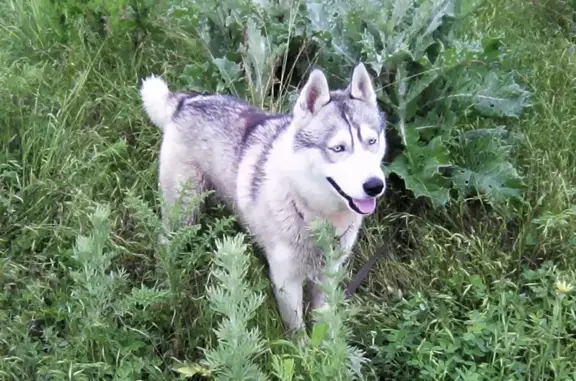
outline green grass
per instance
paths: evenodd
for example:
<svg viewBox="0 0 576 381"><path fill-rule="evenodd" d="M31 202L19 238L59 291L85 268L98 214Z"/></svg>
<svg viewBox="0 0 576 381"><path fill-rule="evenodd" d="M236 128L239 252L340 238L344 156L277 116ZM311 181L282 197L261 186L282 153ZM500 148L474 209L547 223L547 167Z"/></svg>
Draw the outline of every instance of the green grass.
<svg viewBox="0 0 576 381"><path fill-rule="evenodd" d="M200 231L181 231L182 245L165 252L156 243L158 205L156 171L160 132L146 120L138 98L139 79L151 73L160 73L177 86L185 66L202 58L197 54L199 43L160 11L153 12L135 37L128 28L118 28L106 42L91 34L84 42L85 22L65 33L60 28L48 0L1 1L0 6L0 245L0 379L13 380L147 380L177 379L178 374L170 370L179 363L197 363L207 356L200 348L216 349L218 317L206 298L207 285L214 282L212 255L219 240L237 231L237 225L216 207L204 218ZM350 319L351 340L372 361L363 369L367 379L486 380L576 380L576 298L567 285L576 284L576 64L576 48L562 18L541 9L566 9L564 3L489 0L477 17L467 23L463 33L502 37L509 56L507 62L534 94L531 109L507 127L523 137L513 156L528 186L525 202L509 210L483 208L469 202L453 203L444 211L434 210L415 202L388 203L368 222L351 265L358 270L373 252L384 247L388 256L373 269L352 303L361 313ZM265 296L249 326L258 328L265 347L253 361L269 374L282 352L324 364L320 353L303 354L280 342L284 336L269 284L257 259L249 256L248 282ZM302 361L310 375L315 365ZM110 215L96 206L109 204Z"/></svg>

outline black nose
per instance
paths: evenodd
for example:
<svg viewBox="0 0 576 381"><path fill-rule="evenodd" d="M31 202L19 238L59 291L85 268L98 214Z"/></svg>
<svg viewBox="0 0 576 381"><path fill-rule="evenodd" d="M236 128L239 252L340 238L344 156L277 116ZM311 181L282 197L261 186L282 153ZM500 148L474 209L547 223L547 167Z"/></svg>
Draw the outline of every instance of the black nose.
<svg viewBox="0 0 576 381"><path fill-rule="evenodd" d="M363 185L363 188L365 192L368 196L374 197L378 195L383 191L384 185L383 181L379 178L375 177L371 177L373 178L369 178Z"/></svg>

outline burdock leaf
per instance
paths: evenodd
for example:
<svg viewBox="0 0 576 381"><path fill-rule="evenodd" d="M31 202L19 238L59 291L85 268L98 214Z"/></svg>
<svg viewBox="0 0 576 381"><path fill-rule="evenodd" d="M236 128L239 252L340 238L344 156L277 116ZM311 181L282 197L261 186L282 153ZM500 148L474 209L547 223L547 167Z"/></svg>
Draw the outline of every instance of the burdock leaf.
<svg viewBox="0 0 576 381"><path fill-rule="evenodd" d="M461 189L470 188L474 188L486 196L490 203L496 204L501 203L511 198L521 198L525 185L516 170L510 162L506 161L485 162L479 167L474 170L463 168L458 168L452 179L455 185Z"/></svg>
<svg viewBox="0 0 576 381"><path fill-rule="evenodd" d="M242 49L244 57L244 67L249 75L251 88L255 98L253 102L262 105L265 97L271 85L271 72L278 52L272 52L271 47L271 42L268 36L263 35L253 18L249 18L246 24L246 44Z"/></svg>
<svg viewBox="0 0 576 381"><path fill-rule="evenodd" d="M226 58L214 58L213 61L218 68L222 77L227 83L230 87L240 76L240 70L239 66L235 62L231 61Z"/></svg>
<svg viewBox="0 0 576 381"><path fill-rule="evenodd" d="M500 117L504 116L518 118L521 114L525 107L530 105L529 101L531 94L530 92L521 88L514 80L513 76L509 74L503 78L498 76L497 72L491 72L486 76L482 86L474 97L476 109L484 115L491 117Z"/></svg>
<svg viewBox="0 0 576 381"><path fill-rule="evenodd" d="M416 198L423 197L429 198L433 205L437 207L445 205L449 200L449 189L446 185L446 181L440 174L427 172L423 170L417 171L413 171L405 156L402 154L395 159L387 168L387 172L391 172L395 173L403 179L407 189L411 190Z"/></svg>
<svg viewBox="0 0 576 381"><path fill-rule="evenodd" d="M395 158L391 164L384 170L389 173L392 172L401 177L404 181L406 188L411 190L416 198L423 196L429 198L434 206L444 206L449 200L450 180L445 178L440 171L443 168L451 165L447 149L442 142L441 134L433 139L426 145L418 141L419 138L418 133L413 126L408 126L406 131L407 141L407 145L404 152Z"/></svg>
<svg viewBox="0 0 576 381"><path fill-rule="evenodd" d="M455 186L466 194L473 189L485 195L490 203L501 203L511 198L521 198L525 185L522 178L508 159L510 146L506 144L508 132L502 127L473 130L461 134L458 139L459 146L454 153L457 156L459 152L458 164L455 168L452 177Z"/></svg>
<svg viewBox="0 0 576 381"><path fill-rule="evenodd" d="M530 100L532 94L517 84L514 79L512 73L505 74L485 68L475 70L471 69L466 71L455 81L452 93L446 99L452 99L465 107L472 107L478 112L484 116L489 117L506 117L519 118L525 108L531 105Z"/></svg>

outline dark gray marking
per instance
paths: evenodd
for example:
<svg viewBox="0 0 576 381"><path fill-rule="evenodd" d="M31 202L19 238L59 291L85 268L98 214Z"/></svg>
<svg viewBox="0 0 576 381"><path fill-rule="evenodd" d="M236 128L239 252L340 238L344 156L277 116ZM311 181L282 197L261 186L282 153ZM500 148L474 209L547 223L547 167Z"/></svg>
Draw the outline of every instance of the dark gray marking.
<svg viewBox="0 0 576 381"><path fill-rule="evenodd" d="M358 138L363 146L367 145L363 140L362 134L358 124L354 117L356 115L354 111L357 106L361 103L365 107L365 103L362 99L357 99L351 96L349 89L338 91L332 92L329 103L333 103L343 121L348 125L349 133L351 137L351 152L355 150L354 133L354 129ZM296 132L293 145L295 150L306 149L319 149L327 161L332 162L329 157L326 151L327 147L318 143L326 140L333 131L329 126L324 126L325 130L321 132L315 131L309 131L305 128ZM368 127L372 128L379 134L385 127L385 114L381 110L376 118L372 118L372 113L368 112L369 119L367 121Z"/></svg>
<svg viewBox="0 0 576 381"><path fill-rule="evenodd" d="M178 104L174 113L174 116L180 113L184 107L187 100L189 100L201 95L205 95L204 93L198 92L181 92L179 93L174 93L170 96L175 97L179 97L179 99Z"/></svg>
<svg viewBox="0 0 576 381"><path fill-rule="evenodd" d="M325 141L332 134L334 129L329 127L326 131L323 137L315 136L302 130L298 131L295 136L294 145L294 150L307 149L318 149L323 157L327 162L333 162L333 161L327 151L328 148L324 145L319 144L314 141L318 140Z"/></svg>
<svg viewBox="0 0 576 381"><path fill-rule="evenodd" d="M326 152L327 147L316 142L320 141L324 141L328 139L328 137L334 133L334 128L330 126L326 127L321 136L317 133L309 132L305 128L297 131L295 135L294 146L294 150L305 149L319 149L327 161L332 162ZM352 139L352 128L353 126L348 115L349 106L346 101L350 99L347 95L340 93L332 93L329 103L334 103L334 107L338 110L343 121L348 125L350 135ZM351 138L351 149L354 150L354 142Z"/></svg>
<svg viewBox="0 0 576 381"><path fill-rule="evenodd" d="M268 114L262 111L255 108L251 108L246 110L240 114L240 118L244 119L245 123L242 138L242 144L245 144L249 137L256 129L258 127L265 125L268 121L273 120L280 119L286 116L277 114Z"/></svg>
<svg viewBox="0 0 576 381"><path fill-rule="evenodd" d="M196 97L200 96L202 94L197 94L196 96L190 97L182 97L179 102L176 110L174 116L175 117L186 112L186 110L193 110L198 113L202 113L208 115L212 114L217 108L217 105L213 103L210 99L205 100L198 100L192 103L187 103L187 101L191 100Z"/></svg>
<svg viewBox="0 0 576 381"><path fill-rule="evenodd" d="M176 93L175 96L179 98L179 102L175 112L175 116L178 113L182 113L189 109L201 114L208 120L213 120L217 118L217 115L220 115L227 111L232 112L237 112L236 110L243 108L253 108L253 106L244 101L232 96L197 92L186 92L182 93ZM190 100L195 100L192 102L187 103Z"/></svg>
<svg viewBox="0 0 576 381"><path fill-rule="evenodd" d="M315 148L323 149L325 148L315 143L315 141L320 140L315 134L310 133L304 129L301 129L296 132L294 139L294 148L295 150ZM328 102L321 107L325 107L330 104L336 101L341 101L342 99L341 95L337 94L331 93ZM333 130L328 130L327 135L331 134Z"/></svg>
<svg viewBox="0 0 576 381"><path fill-rule="evenodd" d="M349 95L345 92L339 91L335 91L331 93L331 100L336 101L334 102L344 103L349 99Z"/></svg>
<svg viewBox="0 0 576 381"><path fill-rule="evenodd" d="M362 138L361 129L359 125L357 128L357 134L358 138L361 143L361 144L366 145Z"/></svg>
<svg viewBox="0 0 576 381"><path fill-rule="evenodd" d="M361 145L362 145L364 149L368 149L369 150L371 146L370 145L368 142L369 141L364 141L362 135L361 130L361 126L358 126L356 127L357 131L357 135ZM378 140L377 141L378 143Z"/></svg>
<svg viewBox="0 0 576 381"><path fill-rule="evenodd" d="M376 120L368 120L368 122L365 126L374 130L377 134L379 136L381 132L385 129L386 123L385 113L379 110ZM349 122L353 127L357 129L357 135L362 145L366 148L370 147L369 146L368 142L364 142L362 137L360 125L354 121ZM347 115L355 115L351 112L348 112ZM359 100L355 100L352 102L364 102ZM349 103L347 107L352 107Z"/></svg>
<svg viewBox="0 0 576 381"><path fill-rule="evenodd" d="M275 141L279 138L281 134L285 132L287 127L290 123L285 121L283 124L275 125L276 129L271 137L266 141L255 165L254 173L252 179L250 189L250 196L253 202L257 198L260 187L265 176L264 166L268 160L269 155Z"/></svg>
<svg viewBox="0 0 576 381"><path fill-rule="evenodd" d="M348 108L346 104L347 103L342 103L338 109L340 113L342 118L346 123L348 126L349 131L351 139L351 153L353 153L355 148L353 135L353 131L352 130L353 126L347 114Z"/></svg>
<svg viewBox="0 0 576 381"><path fill-rule="evenodd" d="M240 118L244 119L245 123L238 152L238 162L244 157L246 150L249 146L249 138L260 128L273 128L273 126L268 127L268 122L285 118L287 116L280 114L267 114L260 110L255 108L251 108L246 110L240 114Z"/></svg>
<svg viewBox="0 0 576 381"><path fill-rule="evenodd" d="M323 137L316 133L312 133L308 131L304 128L297 131L294 138L294 150L317 148L316 149L324 150L327 148L317 143L317 141L325 141L327 137L331 135L334 131L333 127L326 127ZM328 101L323 107L325 107L333 102L335 107L340 110L342 106L341 103L345 102L346 97L341 94L342 93L332 92Z"/></svg>

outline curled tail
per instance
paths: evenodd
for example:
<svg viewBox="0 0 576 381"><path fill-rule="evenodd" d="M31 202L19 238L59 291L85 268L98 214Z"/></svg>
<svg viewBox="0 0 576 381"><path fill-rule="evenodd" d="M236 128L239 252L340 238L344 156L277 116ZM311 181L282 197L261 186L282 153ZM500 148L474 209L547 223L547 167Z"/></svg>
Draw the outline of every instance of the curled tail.
<svg viewBox="0 0 576 381"><path fill-rule="evenodd" d="M140 90L140 94L144 108L149 118L156 126L162 130L170 121L174 113L177 106L177 103L172 96L172 94L164 80L154 75L152 75L143 80Z"/></svg>

